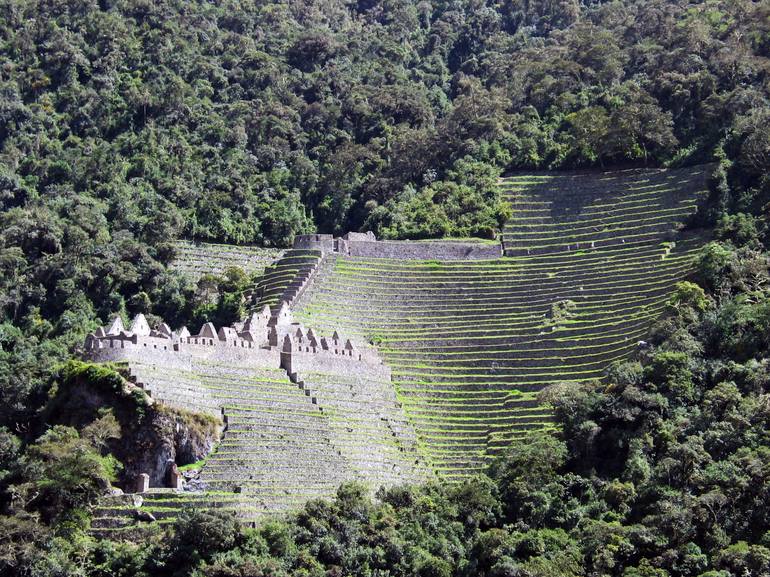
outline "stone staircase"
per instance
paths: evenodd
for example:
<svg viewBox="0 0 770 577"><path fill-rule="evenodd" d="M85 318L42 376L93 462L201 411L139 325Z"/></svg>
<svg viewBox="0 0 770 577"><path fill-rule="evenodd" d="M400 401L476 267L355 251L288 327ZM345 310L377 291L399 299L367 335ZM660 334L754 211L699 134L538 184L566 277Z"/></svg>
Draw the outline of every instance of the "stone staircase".
<svg viewBox="0 0 770 577"><path fill-rule="evenodd" d="M252 297L250 311L260 311L266 306L270 306L274 317L280 310L282 302L291 307L295 300L300 297L312 281L319 267L325 259L323 252L316 250L293 249L286 252L282 258L276 261L266 269L264 275L255 288Z"/></svg>
<svg viewBox="0 0 770 577"><path fill-rule="evenodd" d="M390 381L373 376L332 374L320 372L307 372L295 377L298 384L308 397L321 406L329 418L333 441L346 455L358 477L375 485L387 485L403 482L417 482L426 480L430 475L430 469L418 450L417 437L408 422Z"/></svg>

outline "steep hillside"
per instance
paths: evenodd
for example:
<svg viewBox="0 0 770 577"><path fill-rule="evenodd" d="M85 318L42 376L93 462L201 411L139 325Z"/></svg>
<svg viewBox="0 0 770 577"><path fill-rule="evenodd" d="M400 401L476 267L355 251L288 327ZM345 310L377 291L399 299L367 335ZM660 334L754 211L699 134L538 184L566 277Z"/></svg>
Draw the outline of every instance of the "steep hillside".
<svg viewBox="0 0 770 577"><path fill-rule="evenodd" d="M705 241L705 232L683 228L707 198L709 166L692 169L522 175L501 179L499 187L508 197L513 217L505 228L503 243L378 241L371 233L350 233L341 238L320 234L297 237L294 248L266 267L253 293L249 318L230 327L205 324L197 335L160 323L153 329L140 313L127 330L119 318L86 337L85 346L89 360L121 363L133 381L160 404L224 418L224 437L191 480L164 487L166 474L151 476L148 487L126 478L124 489L143 493L141 499L116 494L101 501L93 526L96 534L120 539L132 534L143 516L170 524L190 505L232 511L248 523L278 512L296 510L310 498L330 496L341 483L354 479L365 481L371 489L430 479L433 471L446 480L457 481L483 471L493 458L531 432L556 428L553 412L537 395L544 387L559 382L583 383L599 378L611 362L625 360L640 347L680 281L692 273L695 256ZM228 261L221 250L209 252L211 265Z"/></svg>
<svg viewBox="0 0 770 577"><path fill-rule="evenodd" d="M567 253L582 249L590 249L620 244L628 245L672 239L671 234L678 224L686 221L695 211L707 193L705 178L707 167L692 169L658 170L629 170L610 173L542 173L513 176L501 179L501 187L512 207L513 215L504 228L503 240L506 256L516 256Z"/></svg>
<svg viewBox="0 0 770 577"><path fill-rule="evenodd" d="M500 184L508 194L515 214L504 232L507 257L495 260L447 261L364 258L340 254L328 254L295 311L305 324L329 331L335 328L373 340L392 369L394 385L436 471L455 480L481 470L492 456L532 428L551 428L551 412L537 401L537 392L558 381L587 381L598 378L611 361L627 358L663 311L675 285L692 271L694 256L704 242L698 231L676 232L707 195L706 168L682 170L639 170L616 173L529 175L503 179Z"/></svg>
<svg viewBox="0 0 770 577"><path fill-rule="evenodd" d="M770 2L753 0L505 0L275 0L0 0L0 577L71 575L158 577L246 575L498 577L502 575L649 577L770 575L770 266ZM170 343L121 339L157 401L229 417L221 451L179 489L170 476L144 495L144 511L136 511L131 478L161 471L144 442L170 435L135 436L112 404L71 402L62 418L51 417L51 405L66 385L63 369L117 315L125 321L140 316ZM175 354L191 344L232 353L249 305L276 325L297 310L308 324L269 340L274 371L231 374L231 354L201 368L149 361L149 347ZM308 455L317 444L342 452L350 472L395 486L369 501L363 488L342 487L336 504L310 503L302 516L252 532L235 526L231 511L254 521L270 508L248 495L268 495L276 511L292 508L310 494L329 494L339 478L335 453L320 467ZM353 349L388 361L386 378L353 379L347 370L285 370L284 356L352 357ZM367 230L380 239L356 254L333 247L305 259L296 251L269 266L270 254L311 233L337 236ZM630 166L689 166L715 162L708 213L696 217L710 232L672 230L694 210L702 180L696 171L591 172ZM171 526L162 534L114 547L87 534L91 526L110 532L126 520L140 527L147 512ZM464 479L499 452L512 452L469 482L400 487L407 467L427 473L423 453L448 480ZM279 422L255 457L253 429ZM566 377L578 381L549 389L550 412L541 405L541 387ZM596 387L590 380L613 358L630 360L610 369ZM90 513L109 489L120 504ZM294 491L275 499L273 471ZM185 501L225 509L187 515ZM439 243L470 237L492 242L448 246ZM263 343L244 338L243 352L264 349ZM307 434L288 431L291 422L307 426ZM212 491L196 495L208 473Z"/></svg>

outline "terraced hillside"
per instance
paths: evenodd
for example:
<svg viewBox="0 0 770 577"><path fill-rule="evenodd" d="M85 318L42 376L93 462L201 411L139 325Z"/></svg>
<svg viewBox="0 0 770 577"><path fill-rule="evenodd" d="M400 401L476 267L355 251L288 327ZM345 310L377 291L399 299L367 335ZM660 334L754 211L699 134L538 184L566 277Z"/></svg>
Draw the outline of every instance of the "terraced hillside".
<svg viewBox="0 0 770 577"><path fill-rule="evenodd" d="M311 496L333 493L347 467L331 437L329 416L279 368L238 367L233 365L196 363L190 370L171 369L165 366L132 362L129 367L136 382L152 384L144 387L154 398L189 410L226 415L227 431L216 452L209 457L202 471L202 477L211 490L231 492L236 490L252 498L254 507L261 502L269 502L271 512L301 502ZM318 466L309 469L307 463L316 461Z"/></svg>
<svg viewBox="0 0 770 577"><path fill-rule="evenodd" d="M227 268L237 267L250 274L261 274L270 263L281 256L284 250L245 246L240 246L184 241L180 240L173 243L176 255L170 266L173 270L177 270L194 282L205 274L221 275Z"/></svg>
<svg viewBox="0 0 770 577"><path fill-rule="evenodd" d="M706 193L706 169L683 170L640 170L609 174L526 175L504 179L501 183L509 195L515 213L505 232L505 259L448 262L363 258L332 254L323 259L312 284L295 304L295 315L306 324L326 331L336 328L373 340L392 369L396 391L418 433L421 445L436 471L453 480L477 472L491 456L529 429L551 427L550 411L536 401L537 392L558 381L584 381L597 378L611 361L628 357L662 311L677 282L687 276L703 240L697 232L677 233L678 225L694 213Z"/></svg>
<svg viewBox="0 0 770 577"><path fill-rule="evenodd" d="M266 306L270 306L276 313L281 302L291 303L304 289L311 277L315 272L317 266L322 257L322 252L317 250L292 249L288 251L278 260L265 269L263 276L257 284L250 309L254 311L260 311Z"/></svg>
<svg viewBox="0 0 770 577"><path fill-rule="evenodd" d="M514 211L514 217L505 225L503 243L506 256L545 254L629 243L659 242L669 237L675 226L693 214L706 192L706 167L694 169L654 170L630 170L611 173L546 173L512 176L501 180L501 185Z"/></svg>
<svg viewBox="0 0 770 577"><path fill-rule="evenodd" d="M286 372L277 366L238 366L233 364L198 360L186 368L148 359L121 363L124 370L157 401L176 407L223 417L226 422L224 436L214 452L208 456L200 472L200 480L207 490L203 493L162 489L164 478L150 478L153 490L141 494L143 512L152 514L160 522L171 522L184 507L219 508L236 512L241 521L252 522L269 515L300 508L307 499L332 496L343 480L362 479L375 489L383 485L423 481L430 475L417 451L415 435L397 401L389 379L304 371L301 382L292 382ZM96 533L105 536L124 537L137 527L135 496L120 496L104 498L96 512L93 528Z"/></svg>

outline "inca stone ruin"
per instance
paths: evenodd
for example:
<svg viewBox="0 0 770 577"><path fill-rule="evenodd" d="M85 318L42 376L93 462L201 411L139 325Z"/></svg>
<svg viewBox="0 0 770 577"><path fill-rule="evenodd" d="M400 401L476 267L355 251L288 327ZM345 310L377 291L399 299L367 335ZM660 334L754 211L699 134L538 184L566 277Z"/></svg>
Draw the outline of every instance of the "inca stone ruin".
<svg viewBox="0 0 770 577"><path fill-rule="evenodd" d="M302 236L266 269L252 296L252 314L232 327L203 326L194 334L184 327L150 326L141 314L126 328L118 319L87 338L86 349L91 360L124 363L134 381L160 403L222 417L225 427L223 439L204 465L194 491L184 485L172 495L151 486L144 502L170 508L186 501L232 508L245 520L300 506L308 498L331 495L342 481L359 478L373 487L436 478L453 482L481 471L495 455L530 431L552 427L549 408L538 399L538 393L552 383L594 381L611 362L629 357L663 310L677 283L692 271L696 252L706 240L696 226L682 227L693 218L707 192L705 170L634 170L609 174L526 175L501 180L514 212L499 242L431 241L378 241L372 234L351 233L339 238L321 234Z"/></svg>

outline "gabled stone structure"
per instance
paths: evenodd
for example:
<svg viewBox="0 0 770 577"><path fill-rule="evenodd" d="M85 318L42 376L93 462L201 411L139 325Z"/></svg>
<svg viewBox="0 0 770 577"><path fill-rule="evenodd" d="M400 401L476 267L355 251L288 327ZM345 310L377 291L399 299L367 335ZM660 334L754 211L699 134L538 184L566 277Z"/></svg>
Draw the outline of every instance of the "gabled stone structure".
<svg viewBox="0 0 770 577"><path fill-rule="evenodd" d="M135 316L131 324L130 332L138 336L143 337L150 336L151 330L149 325L144 315L140 313Z"/></svg>
<svg viewBox="0 0 770 577"><path fill-rule="evenodd" d="M117 316L108 327L102 331L108 335L118 335L126 331L125 330L121 317Z"/></svg>
<svg viewBox="0 0 770 577"><path fill-rule="evenodd" d="M260 343L264 341L268 332L268 328L272 315L270 307L266 305L260 313L254 312L242 323L235 324L239 337L256 343Z"/></svg>
<svg viewBox="0 0 770 577"><path fill-rule="evenodd" d="M190 335L185 326L175 333L163 322L152 330L143 314L139 314L133 320L129 331L124 330L121 318L117 317L106 327L101 327L86 337L85 348L88 358L97 361L128 361L151 352L167 355L167 362L176 366L180 359L188 362L192 357L238 361L248 361L251 355L255 362L276 366L273 361L280 359L278 365L291 374L299 367L308 368L314 364L323 369L336 369L355 373L366 372L389 378L389 372L372 347L354 344L350 338L342 338L337 330L332 335L318 338L313 331L295 321L288 304L283 302L274 315L267 306L259 313L254 313L245 320L230 327L215 327L213 323L204 323L197 335Z"/></svg>

